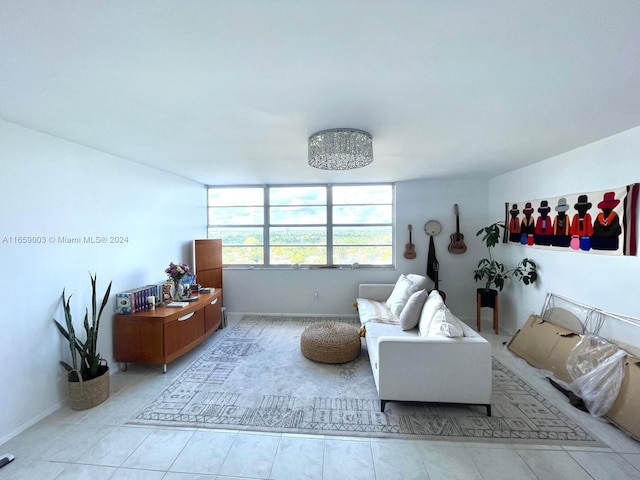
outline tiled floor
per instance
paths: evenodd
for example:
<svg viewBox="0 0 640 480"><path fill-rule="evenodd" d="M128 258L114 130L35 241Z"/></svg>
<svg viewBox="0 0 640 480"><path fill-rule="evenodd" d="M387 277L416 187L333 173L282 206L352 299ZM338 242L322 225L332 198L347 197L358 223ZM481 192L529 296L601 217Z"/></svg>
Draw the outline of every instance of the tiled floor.
<svg viewBox="0 0 640 480"><path fill-rule="evenodd" d="M17 460L0 470L0 479L22 480L77 479L104 480L227 480L236 479L373 480L417 479L444 480L500 479L577 480L589 479L608 480L640 479L640 445L616 428L576 410L533 369L510 353L502 344L508 337L485 334L491 340L496 356L564 410L600 437L609 446L601 448L399 440L255 433L201 429L154 428L126 425L126 421L205 348L206 344L170 365L168 373L163 375L160 367L130 366L129 371L114 373L111 378L111 398L102 405L84 412L75 412L64 407L0 447L0 453L13 453Z"/></svg>

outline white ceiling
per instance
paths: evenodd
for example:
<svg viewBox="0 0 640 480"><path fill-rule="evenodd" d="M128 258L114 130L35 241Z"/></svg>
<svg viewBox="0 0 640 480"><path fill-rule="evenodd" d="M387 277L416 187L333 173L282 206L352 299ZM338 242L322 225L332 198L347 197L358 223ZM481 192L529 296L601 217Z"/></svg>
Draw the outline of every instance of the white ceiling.
<svg viewBox="0 0 640 480"><path fill-rule="evenodd" d="M0 0L0 118L140 163L180 174L206 184L230 184L392 181L453 176L488 177L532 163L640 125L640 2L636 0L498 0L490 1L388 0L108 0ZM339 126L368 130L374 138L374 164L357 171L321 172L307 165L307 137L316 131Z"/></svg>

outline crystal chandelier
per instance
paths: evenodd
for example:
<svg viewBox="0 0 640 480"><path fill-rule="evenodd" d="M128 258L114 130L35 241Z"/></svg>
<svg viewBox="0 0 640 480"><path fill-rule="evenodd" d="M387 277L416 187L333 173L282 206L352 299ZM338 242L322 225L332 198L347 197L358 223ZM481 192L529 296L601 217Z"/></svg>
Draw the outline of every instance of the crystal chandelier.
<svg viewBox="0 0 640 480"><path fill-rule="evenodd" d="M366 166L373 162L372 139L370 134L362 130L347 128L336 128L320 131L310 136L308 143L308 163L313 167L326 170L348 170Z"/></svg>

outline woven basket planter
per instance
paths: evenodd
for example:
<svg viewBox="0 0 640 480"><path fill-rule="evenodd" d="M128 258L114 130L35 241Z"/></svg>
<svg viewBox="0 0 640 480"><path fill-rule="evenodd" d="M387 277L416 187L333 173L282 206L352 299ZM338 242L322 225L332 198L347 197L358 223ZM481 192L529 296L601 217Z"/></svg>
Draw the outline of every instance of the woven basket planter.
<svg viewBox="0 0 640 480"><path fill-rule="evenodd" d="M99 376L90 380L84 381L72 381L68 380L69 390L69 402L72 410L85 410L96 406L106 401L109 396L110 390L110 381L109 368L106 364L99 367Z"/></svg>

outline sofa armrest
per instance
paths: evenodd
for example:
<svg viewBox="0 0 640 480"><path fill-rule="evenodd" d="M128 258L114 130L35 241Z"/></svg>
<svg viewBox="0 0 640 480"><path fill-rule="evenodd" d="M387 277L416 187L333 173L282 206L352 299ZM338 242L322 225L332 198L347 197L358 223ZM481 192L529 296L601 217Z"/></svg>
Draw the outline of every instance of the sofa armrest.
<svg viewBox="0 0 640 480"><path fill-rule="evenodd" d="M387 300L393 291L395 284L360 284L359 286L358 297L383 302Z"/></svg>

